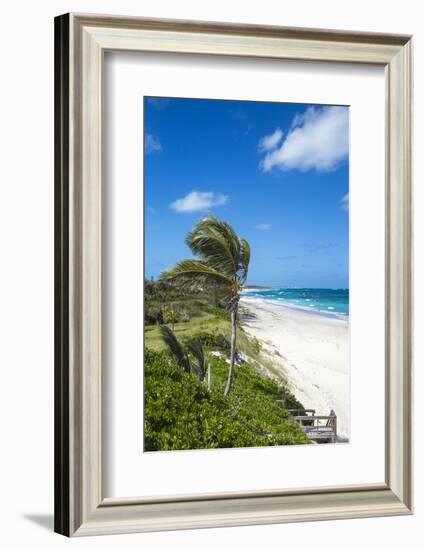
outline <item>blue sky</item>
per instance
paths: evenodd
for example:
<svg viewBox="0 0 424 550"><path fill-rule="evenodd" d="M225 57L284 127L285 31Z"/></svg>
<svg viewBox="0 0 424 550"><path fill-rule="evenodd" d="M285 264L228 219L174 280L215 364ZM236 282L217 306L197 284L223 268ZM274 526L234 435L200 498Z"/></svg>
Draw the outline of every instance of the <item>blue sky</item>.
<svg viewBox="0 0 424 550"><path fill-rule="evenodd" d="M157 278L160 272L192 254L184 242L185 237L199 219L211 212L231 224L238 233L249 241L252 253L247 284L274 286L332 288L348 288L348 147L348 108L337 106L188 99L144 98L145 259L145 276Z"/></svg>

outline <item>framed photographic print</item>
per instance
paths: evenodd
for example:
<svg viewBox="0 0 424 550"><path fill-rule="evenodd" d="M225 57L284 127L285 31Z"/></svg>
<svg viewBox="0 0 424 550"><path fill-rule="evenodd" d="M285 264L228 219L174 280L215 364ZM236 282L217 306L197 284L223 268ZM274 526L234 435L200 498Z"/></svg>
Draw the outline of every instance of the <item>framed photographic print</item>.
<svg viewBox="0 0 424 550"><path fill-rule="evenodd" d="M55 531L68 536L409 514L412 508L411 421L411 36L71 14L55 20L56 329L55 346Z"/></svg>

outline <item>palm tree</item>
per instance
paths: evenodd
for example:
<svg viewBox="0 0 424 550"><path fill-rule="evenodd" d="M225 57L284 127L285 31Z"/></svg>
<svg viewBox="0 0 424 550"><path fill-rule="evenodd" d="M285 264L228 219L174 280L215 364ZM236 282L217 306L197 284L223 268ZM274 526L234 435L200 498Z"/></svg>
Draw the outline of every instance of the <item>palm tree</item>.
<svg viewBox="0 0 424 550"><path fill-rule="evenodd" d="M165 322L167 323L171 323L172 329L173 331L175 327L175 323L179 321L179 315L177 311L174 307L172 303L170 306L165 308Z"/></svg>
<svg viewBox="0 0 424 550"><path fill-rule="evenodd" d="M167 280L177 280L202 287L202 285L218 285L221 291L231 318L231 342L230 365L228 377L224 395L228 395L231 391L236 353L237 323L237 316L240 294L247 277L250 255L250 246L246 240L238 236L232 227L228 224L211 215L201 220L187 236L186 243L192 251L199 259L182 260L172 269L162 274L163 278Z"/></svg>
<svg viewBox="0 0 424 550"><path fill-rule="evenodd" d="M205 377L207 373L206 383L209 391L211 387L211 365L209 360L203 349L202 343L198 340L192 340L185 346L182 345L177 338L172 330L167 325L161 325L160 330L162 338L178 365L186 372L194 372L202 382L205 381ZM190 353L192 357L192 360L189 355Z"/></svg>

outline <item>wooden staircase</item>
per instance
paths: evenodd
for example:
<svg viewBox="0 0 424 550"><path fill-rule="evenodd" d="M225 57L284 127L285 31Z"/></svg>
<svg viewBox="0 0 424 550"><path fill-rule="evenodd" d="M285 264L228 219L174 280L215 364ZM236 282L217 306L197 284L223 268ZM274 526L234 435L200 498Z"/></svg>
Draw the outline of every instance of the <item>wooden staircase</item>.
<svg viewBox="0 0 424 550"><path fill-rule="evenodd" d="M335 412L332 409L329 416L325 416L315 415L315 410L311 409L288 409L288 411L293 417L294 421L305 433L309 439L316 443L335 443L337 440L337 417Z"/></svg>

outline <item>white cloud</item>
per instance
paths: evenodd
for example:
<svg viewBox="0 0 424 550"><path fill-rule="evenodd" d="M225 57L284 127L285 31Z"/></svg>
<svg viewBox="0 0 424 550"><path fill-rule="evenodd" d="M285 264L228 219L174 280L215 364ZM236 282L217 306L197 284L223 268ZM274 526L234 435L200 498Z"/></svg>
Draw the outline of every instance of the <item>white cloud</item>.
<svg viewBox="0 0 424 550"><path fill-rule="evenodd" d="M349 211L349 192L342 197L341 201L341 206L342 210L347 211Z"/></svg>
<svg viewBox="0 0 424 550"><path fill-rule="evenodd" d="M292 121L291 125L291 129L302 126L305 122L307 122L312 121L318 108L316 108L312 106L313 107L308 107L304 113L300 113L296 114Z"/></svg>
<svg viewBox="0 0 424 550"><path fill-rule="evenodd" d="M263 137L259 140L258 147L259 152L267 152L277 147L283 136L283 133L280 128L276 128L276 130L271 134Z"/></svg>
<svg viewBox="0 0 424 550"><path fill-rule="evenodd" d="M147 133L145 135L145 150L146 154L149 154L155 152L161 152L162 150L162 146L157 136Z"/></svg>
<svg viewBox="0 0 424 550"><path fill-rule="evenodd" d="M340 161L348 155L349 147L349 116L347 107L330 106L322 108L309 107L304 114L294 116L289 133L279 147L267 153L260 163L260 167L263 172L268 172L276 167L282 170L297 169L303 171L314 169L318 171L328 171L334 169Z"/></svg>
<svg viewBox="0 0 424 550"><path fill-rule="evenodd" d="M256 225L256 227L258 230L265 231L271 229L271 224L267 223L264 223Z"/></svg>
<svg viewBox="0 0 424 550"><path fill-rule="evenodd" d="M171 202L170 208L180 213L187 213L210 209L210 208L224 205L228 202L229 198L227 195L220 194L216 194L213 192L204 192L192 191L183 198L178 199L172 203Z"/></svg>

